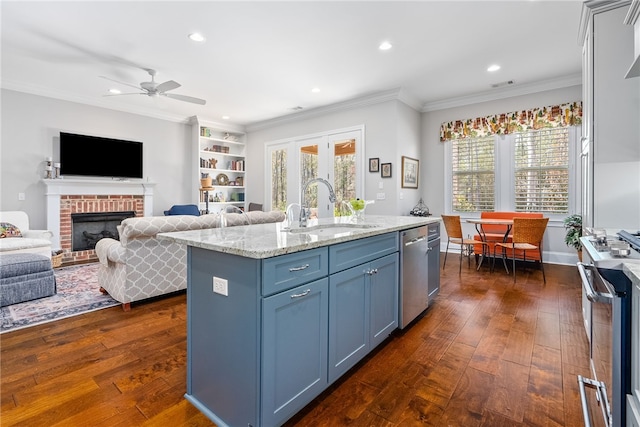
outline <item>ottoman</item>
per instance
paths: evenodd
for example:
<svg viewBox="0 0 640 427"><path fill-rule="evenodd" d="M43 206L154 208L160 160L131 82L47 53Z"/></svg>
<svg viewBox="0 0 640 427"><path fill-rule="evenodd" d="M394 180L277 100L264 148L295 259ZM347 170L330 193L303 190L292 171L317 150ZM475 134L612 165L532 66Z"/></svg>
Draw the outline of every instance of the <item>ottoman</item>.
<svg viewBox="0 0 640 427"><path fill-rule="evenodd" d="M53 295L56 293L56 284L55 277L50 258L43 255L31 253L18 253L14 254L0 254L0 306L5 306L35 299Z"/></svg>

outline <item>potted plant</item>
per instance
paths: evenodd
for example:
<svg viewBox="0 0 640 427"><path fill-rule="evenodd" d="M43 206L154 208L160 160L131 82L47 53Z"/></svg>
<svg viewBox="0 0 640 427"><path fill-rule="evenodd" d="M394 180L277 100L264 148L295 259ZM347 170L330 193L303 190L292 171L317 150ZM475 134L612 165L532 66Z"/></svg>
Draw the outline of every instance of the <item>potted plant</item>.
<svg viewBox="0 0 640 427"><path fill-rule="evenodd" d="M582 218L580 214L575 214L569 216L564 219L563 223L566 230L565 239L565 243L569 246L574 247L578 252L578 256L581 261L582 259L582 247L579 239L582 235Z"/></svg>

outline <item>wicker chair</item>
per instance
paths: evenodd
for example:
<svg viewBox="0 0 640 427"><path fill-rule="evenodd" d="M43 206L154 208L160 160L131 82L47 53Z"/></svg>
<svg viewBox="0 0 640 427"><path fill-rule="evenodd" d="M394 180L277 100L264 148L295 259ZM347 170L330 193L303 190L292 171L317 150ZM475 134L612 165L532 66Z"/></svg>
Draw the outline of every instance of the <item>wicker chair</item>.
<svg viewBox="0 0 640 427"><path fill-rule="evenodd" d="M516 262L515 250L522 250L523 261L526 261L526 250L539 250L540 256L540 264L543 276L544 283L546 283L546 279L544 271L542 253L542 242L549 218L527 218L513 217L512 241L504 243L502 242L495 243L494 250L494 263L497 246L502 248L502 259L508 273L505 260L506 258L506 249L511 249L514 284L516 280L515 267L515 260Z"/></svg>
<svg viewBox="0 0 640 427"><path fill-rule="evenodd" d="M443 264L443 269L445 268L448 251L450 243L460 245L460 258L459 273L461 273L461 268L463 252L465 245L469 248L476 244L488 245L486 242L481 242L471 239L465 239L463 235L460 216L446 215L441 215L446 231L448 239ZM468 258L468 265L470 268L470 255Z"/></svg>

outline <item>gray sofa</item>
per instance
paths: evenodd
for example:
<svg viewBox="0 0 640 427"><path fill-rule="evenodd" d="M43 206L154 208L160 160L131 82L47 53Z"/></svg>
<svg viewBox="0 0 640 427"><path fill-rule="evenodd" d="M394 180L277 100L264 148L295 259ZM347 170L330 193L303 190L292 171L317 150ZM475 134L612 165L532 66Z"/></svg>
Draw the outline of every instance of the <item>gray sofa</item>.
<svg viewBox="0 0 640 427"><path fill-rule="evenodd" d="M98 274L98 280L101 290L123 304L123 309L128 312L131 303L137 301L186 289L187 282L186 271L186 249L185 245L156 238L158 233L214 228L220 226L220 217L217 213L199 216L183 215L126 218L118 227L120 241L109 238L100 239L95 248L98 259L101 264ZM225 214L227 226L245 225L248 220L253 224L262 223L279 222L285 219L284 213L280 211L265 212L254 211L244 214Z"/></svg>

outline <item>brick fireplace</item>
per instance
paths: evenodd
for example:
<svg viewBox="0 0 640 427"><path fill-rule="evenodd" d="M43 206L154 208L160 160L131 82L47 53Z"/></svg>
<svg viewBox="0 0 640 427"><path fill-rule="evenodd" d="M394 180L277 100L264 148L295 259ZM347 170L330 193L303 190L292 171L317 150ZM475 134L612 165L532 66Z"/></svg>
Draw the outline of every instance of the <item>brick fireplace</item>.
<svg viewBox="0 0 640 427"><path fill-rule="evenodd" d="M73 224L72 215L87 213L94 213L133 212L137 216L152 216L152 200L154 184L146 182L82 180L80 179L44 179L47 189L47 228L54 233L53 249L63 249L62 264L71 264L97 260L94 249L80 250L73 250Z"/></svg>

